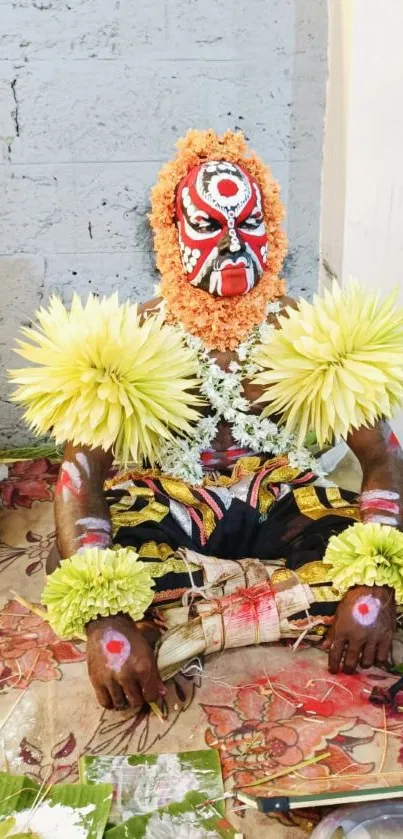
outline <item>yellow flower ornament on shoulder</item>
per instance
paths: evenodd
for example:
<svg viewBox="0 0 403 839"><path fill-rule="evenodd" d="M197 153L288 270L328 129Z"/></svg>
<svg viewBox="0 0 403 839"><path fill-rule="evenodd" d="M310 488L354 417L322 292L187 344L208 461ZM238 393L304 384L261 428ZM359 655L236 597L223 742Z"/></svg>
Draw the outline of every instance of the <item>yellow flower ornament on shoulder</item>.
<svg viewBox="0 0 403 839"><path fill-rule="evenodd" d="M202 401L191 391L197 384L197 355L186 346L178 331L164 323L162 314L151 315L142 321L136 304L119 304L117 294L100 300L91 294L84 306L75 295L69 312L58 297L53 297L48 308L38 311L39 327L21 329L26 341L19 341L17 352L34 366L11 371L10 377L18 386L12 398L25 407L25 418L32 430L40 435L51 431L58 444L69 440L74 443L114 450L116 458L124 462L130 459L139 464L146 460L153 464L157 457L161 441L171 439L173 434L186 435L191 433L192 423L200 417L196 407Z"/></svg>
<svg viewBox="0 0 403 839"><path fill-rule="evenodd" d="M287 308L287 315L279 316L280 329L271 331L267 341L256 349L254 360L259 364L261 371L254 379L254 384L264 387L264 392L257 402L267 403L262 415L280 413L288 431L297 431L301 444L309 431L314 431L320 446L345 437L354 428L371 425L381 418L391 418L403 402L403 309L394 308L396 294L392 294L383 302L374 294L360 287L356 281L351 280L344 290L335 283L331 291L325 291L323 297L315 296L312 304L304 300L299 301L298 309Z"/></svg>

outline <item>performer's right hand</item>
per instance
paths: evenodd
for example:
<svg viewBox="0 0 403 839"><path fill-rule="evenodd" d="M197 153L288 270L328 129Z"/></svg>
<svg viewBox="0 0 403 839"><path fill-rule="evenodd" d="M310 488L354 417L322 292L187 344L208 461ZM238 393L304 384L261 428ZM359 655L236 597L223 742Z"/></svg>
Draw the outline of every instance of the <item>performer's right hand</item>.
<svg viewBox="0 0 403 839"><path fill-rule="evenodd" d="M109 709L122 710L128 707L139 708L146 702L154 702L166 693L166 689L159 675L154 651L144 634L129 616L120 615L94 620L87 625L87 661L89 676L96 693L97 699L102 706Z"/></svg>

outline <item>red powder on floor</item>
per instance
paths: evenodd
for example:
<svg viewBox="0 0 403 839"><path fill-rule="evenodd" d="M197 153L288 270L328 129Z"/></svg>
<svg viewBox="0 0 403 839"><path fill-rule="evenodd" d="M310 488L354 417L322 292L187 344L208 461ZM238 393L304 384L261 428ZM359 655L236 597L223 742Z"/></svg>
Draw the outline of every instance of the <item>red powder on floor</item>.
<svg viewBox="0 0 403 839"><path fill-rule="evenodd" d="M332 717L335 713L335 706L333 701L329 700L321 701L313 698L311 699L304 699L303 704L302 711L305 713L311 712L312 713L324 717Z"/></svg>

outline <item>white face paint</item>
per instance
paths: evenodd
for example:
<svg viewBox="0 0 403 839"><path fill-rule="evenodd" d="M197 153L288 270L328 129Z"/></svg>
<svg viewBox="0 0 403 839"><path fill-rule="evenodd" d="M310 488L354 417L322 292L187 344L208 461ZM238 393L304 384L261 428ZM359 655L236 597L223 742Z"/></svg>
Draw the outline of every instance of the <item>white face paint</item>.
<svg viewBox="0 0 403 839"><path fill-rule="evenodd" d="M352 617L362 626L372 626L376 621L380 612L381 604L379 599L371 595L363 595L362 597L358 598L352 610Z"/></svg>

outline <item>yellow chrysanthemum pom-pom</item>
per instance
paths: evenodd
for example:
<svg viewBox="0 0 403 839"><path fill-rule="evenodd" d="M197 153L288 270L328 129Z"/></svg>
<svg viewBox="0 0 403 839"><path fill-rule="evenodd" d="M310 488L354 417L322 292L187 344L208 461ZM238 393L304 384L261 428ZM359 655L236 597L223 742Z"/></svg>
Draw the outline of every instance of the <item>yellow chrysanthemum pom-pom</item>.
<svg viewBox="0 0 403 839"><path fill-rule="evenodd" d="M140 620L152 601L154 583L147 566L132 549L121 548L116 550L92 548L63 561L47 580L42 596L42 603L48 608L48 620L55 633L63 638L85 637L85 625L98 616L114 615L121 612L130 615L133 620Z"/></svg>
<svg viewBox="0 0 403 839"><path fill-rule="evenodd" d="M29 342L20 341L16 351L35 366L11 371L10 376L19 386L12 398L26 407L25 418L33 431L41 435L51 430L58 444L67 441L107 449L113 447L116 458L125 462L130 459L139 464L146 459L154 464L162 438L169 439L173 433L186 436L191 430L190 423L198 418L198 412L193 408L200 400L188 391L196 384L197 362L195 353L185 346L177 330L163 323L163 314L150 315L142 322L136 305L128 303L120 305L117 294L101 300L91 294L84 306L76 295L69 312L58 298L53 297L47 309L41 309L38 314L39 328L21 330Z"/></svg>
<svg viewBox="0 0 403 839"><path fill-rule="evenodd" d="M353 585L380 586L384 585L392 587L395 591L397 603L403 603L403 533L391 526L367 523L358 523L351 526L339 535L330 538L323 562L330 566L329 574L335 587L342 595Z"/></svg>
<svg viewBox="0 0 403 839"><path fill-rule="evenodd" d="M287 316L279 316L280 330L272 330L266 343L256 349L255 360L264 370L254 378L254 384L267 388L258 401L268 403L262 415L280 413L288 431L298 431L300 444L309 431L314 431L320 445L345 437L354 428L371 425L381 417L390 419L396 408L403 404L403 310L394 310L395 294L391 295L381 304L377 296L360 287L355 281L351 281L343 291L335 282L331 291L325 291L323 298L315 296L313 304L300 300L298 310L287 308Z"/></svg>

